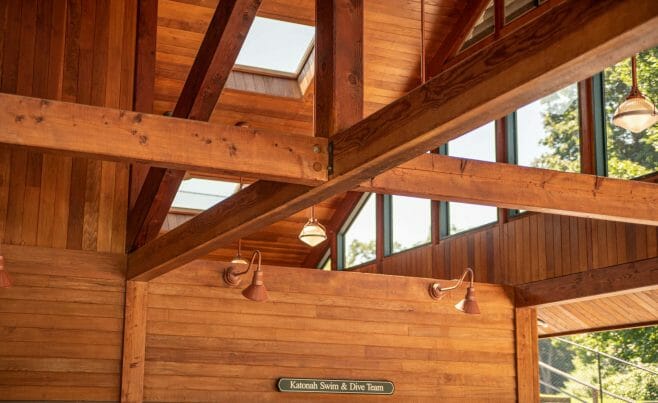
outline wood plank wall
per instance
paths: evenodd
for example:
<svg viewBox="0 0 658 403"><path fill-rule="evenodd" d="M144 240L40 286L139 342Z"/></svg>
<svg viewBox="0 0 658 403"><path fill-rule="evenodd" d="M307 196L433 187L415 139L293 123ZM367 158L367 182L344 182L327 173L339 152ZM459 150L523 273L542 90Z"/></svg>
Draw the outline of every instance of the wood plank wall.
<svg viewBox="0 0 658 403"><path fill-rule="evenodd" d="M384 258L381 271L385 274L442 278L454 278L460 275L465 267L474 267L477 281L513 285L536 281L658 256L658 228L655 227L545 214L527 213L501 225L493 224L484 228L448 238L435 245L424 246ZM373 268L368 266L358 270L372 272Z"/></svg>
<svg viewBox="0 0 658 403"><path fill-rule="evenodd" d="M136 2L127 0L86 1L76 0L26 0L22 1L0 1L0 92L11 93L88 104L132 109L133 90ZM63 156L24 149L0 146L0 243L109 252L124 252L129 172L127 164Z"/></svg>
<svg viewBox="0 0 658 403"><path fill-rule="evenodd" d="M2 245L6 266L14 282L13 288L0 289L0 400L33 400L117 401L119 396L124 306L124 283L125 255L34 247Z"/></svg>
<svg viewBox="0 0 658 403"><path fill-rule="evenodd" d="M457 312L452 306L464 296L462 292L454 293L439 302L429 298L427 290L430 280L419 278L271 267L264 268L270 300L264 304L243 299L239 290L222 286L221 273L226 264L199 260L149 284L145 386L145 401L309 401L307 394L283 394L275 391L277 378L286 376L367 379L388 379L396 383L396 393L386 401L516 401L514 312L508 288L494 285L476 285L482 316L470 316ZM331 401L353 401L355 396L314 395L312 400ZM363 397L358 400L381 401L382 397ZM250 282L246 277L243 286Z"/></svg>

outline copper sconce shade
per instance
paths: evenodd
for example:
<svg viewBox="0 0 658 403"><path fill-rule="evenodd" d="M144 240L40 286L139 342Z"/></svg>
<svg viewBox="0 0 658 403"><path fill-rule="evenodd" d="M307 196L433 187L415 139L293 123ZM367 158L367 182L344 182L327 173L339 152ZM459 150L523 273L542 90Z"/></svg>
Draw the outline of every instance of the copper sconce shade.
<svg viewBox="0 0 658 403"><path fill-rule="evenodd" d="M460 279L456 280L458 282L454 285L443 289L439 283L432 283L429 287L429 293L432 298L438 300L443 298L447 293L449 291L456 289L462 285L467 275L470 275L469 285L466 292L465 298L457 303L455 306L456 309L467 314L480 314L479 306L475 297L474 286L473 287L474 271L470 268L466 268Z"/></svg>
<svg viewBox="0 0 658 403"><path fill-rule="evenodd" d="M12 282L7 272L4 268L4 258L1 254L0 257L0 288L8 288L12 286Z"/></svg>
<svg viewBox="0 0 658 403"><path fill-rule="evenodd" d="M268 294L265 286L263 282L263 273L259 265L258 269L254 274L252 281L252 284L243 290L242 295L251 300L260 302L268 300Z"/></svg>
<svg viewBox="0 0 658 403"><path fill-rule="evenodd" d="M462 300L455 305L456 309L467 314L480 314L479 307L476 300L473 287L468 287L465 299Z"/></svg>
<svg viewBox="0 0 658 403"><path fill-rule="evenodd" d="M268 294L263 281L263 272L261 268L261 252L257 250L253 254L250 262L246 270L239 272L232 266L224 270L223 279L226 284L230 286L238 286L241 282L241 276L249 272L255 260L256 256L258 256L258 264L252 280L252 284L243 290L242 294L248 299L260 302L268 300Z"/></svg>

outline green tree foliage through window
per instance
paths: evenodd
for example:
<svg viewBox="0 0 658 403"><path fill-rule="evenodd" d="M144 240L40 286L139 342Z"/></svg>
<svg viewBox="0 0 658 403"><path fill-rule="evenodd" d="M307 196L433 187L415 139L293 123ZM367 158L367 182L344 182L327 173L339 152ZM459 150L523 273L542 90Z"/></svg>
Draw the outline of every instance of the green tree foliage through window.
<svg viewBox="0 0 658 403"><path fill-rule="evenodd" d="M580 172L579 118L577 85L574 84L521 108L517 112L517 129L518 161L520 165L571 172Z"/></svg>
<svg viewBox="0 0 658 403"><path fill-rule="evenodd" d="M604 71L604 99L608 176L628 179L658 171L658 126L655 125L643 132L635 134L613 125L611 120L618 105L625 100L630 90L632 80L630 63L627 58ZM541 100L542 116L546 136L539 141L539 145L548 149L532 162L532 166L565 171L579 171L579 162L578 109L573 96L576 89L575 84ZM654 48L641 53L638 57L638 78L640 89L654 104L658 99L658 48ZM518 136L523 135L521 128Z"/></svg>

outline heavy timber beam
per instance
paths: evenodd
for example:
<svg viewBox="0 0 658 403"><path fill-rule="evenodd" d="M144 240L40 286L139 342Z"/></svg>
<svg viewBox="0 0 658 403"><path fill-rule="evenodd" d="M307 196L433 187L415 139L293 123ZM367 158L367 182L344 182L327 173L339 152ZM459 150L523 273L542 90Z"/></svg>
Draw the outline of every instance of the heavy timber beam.
<svg viewBox="0 0 658 403"><path fill-rule="evenodd" d="M520 285L515 288L516 307L534 307L549 306L566 302L582 301L604 296L620 295L620 294L658 289L658 258L647 259L569 275Z"/></svg>
<svg viewBox="0 0 658 403"><path fill-rule="evenodd" d="M481 204L507 208L650 225L658 225L658 184L624 180L572 173L464 159L434 154L427 154L386 172L361 185L358 190L372 192L403 195L424 198Z"/></svg>
<svg viewBox="0 0 658 403"><path fill-rule="evenodd" d="M317 184L326 181L327 143L325 139L296 135L289 135L237 127L211 124L207 123L98 107L5 94L0 94L0 143L62 151L78 155L128 162L142 162L161 167L207 172L230 173L237 175L310 184Z"/></svg>
<svg viewBox="0 0 658 403"><path fill-rule="evenodd" d="M658 43L658 2L651 0L569 0L457 65L446 70L420 87L353 126L334 136L334 178L315 188L298 185L285 185L274 187L262 182L249 193L239 193L129 255L128 278L148 280L204 255L220 246L334 195L358 187L361 183L505 114L525 104L594 74L621 59ZM242 219L230 223L227 217Z"/></svg>
<svg viewBox="0 0 658 403"><path fill-rule="evenodd" d="M261 4L261 0L221 0L217 6L201 45L173 112L174 117L205 121L209 120L236 60L243 43ZM143 186L129 215L127 234L127 250L133 250L157 236L185 174L185 170L152 168L148 172Z"/></svg>

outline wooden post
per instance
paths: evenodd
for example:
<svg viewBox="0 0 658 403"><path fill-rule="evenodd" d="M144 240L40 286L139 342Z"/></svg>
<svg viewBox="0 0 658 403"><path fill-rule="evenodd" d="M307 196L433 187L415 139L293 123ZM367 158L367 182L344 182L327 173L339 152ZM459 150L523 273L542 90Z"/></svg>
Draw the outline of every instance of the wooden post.
<svg viewBox="0 0 658 403"><path fill-rule="evenodd" d="M124 323L124 334L121 383L121 402L143 402L146 335L148 282L127 281L126 288Z"/></svg>
<svg viewBox="0 0 658 403"><path fill-rule="evenodd" d="M503 117L495 121L495 142L496 162L501 163L509 163L508 146L507 117ZM497 208L498 216L498 223L501 228L509 219L509 210L504 208Z"/></svg>
<svg viewBox="0 0 658 403"><path fill-rule="evenodd" d="M363 0L316 0L316 72L315 79L316 85L315 104L315 135L319 137L330 137L339 131L349 127L363 118Z"/></svg>
<svg viewBox="0 0 658 403"><path fill-rule="evenodd" d="M383 264L385 253L385 224L385 201L384 199L386 196L382 194L376 194L376 251L376 255L375 259L376 267L378 273L383 273Z"/></svg>
<svg viewBox="0 0 658 403"><path fill-rule="evenodd" d="M593 81L591 77L578 83L578 93L580 121L580 147L581 173L596 175L596 161L595 132L595 126L593 106Z"/></svg>
<svg viewBox="0 0 658 403"><path fill-rule="evenodd" d="M515 308L516 345L517 373L517 401L522 402L539 402L539 363L538 340L537 317L536 309L532 308Z"/></svg>

